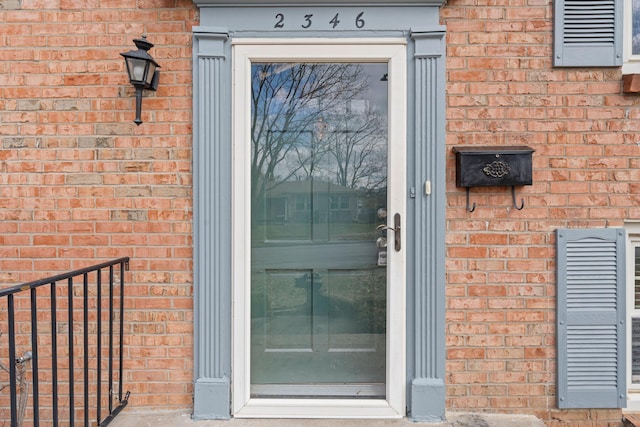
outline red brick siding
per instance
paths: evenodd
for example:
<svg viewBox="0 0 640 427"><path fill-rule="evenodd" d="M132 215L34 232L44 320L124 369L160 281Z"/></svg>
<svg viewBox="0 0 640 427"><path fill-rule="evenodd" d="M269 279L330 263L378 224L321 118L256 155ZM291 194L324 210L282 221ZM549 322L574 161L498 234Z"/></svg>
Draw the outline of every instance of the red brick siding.
<svg viewBox="0 0 640 427"><path fill-rule="evenodd" d="M193 347L192 280L191 65L191 28L197 24L197 9L190 0L108 0L6 0L0 2L0 286L4 287L122 256L132 257L127 282L125 389L132 392L132 406L187 407L192 404ZM134 89L128 82L121 53L135 48L131 40L144 34L156 45L150 52L162 66L159 91L146 93L143 102L142 126L133 124L135 105ZM6 352L6 323L2 321L0 343ZM0 371L0 385L4 384L6 374ZM0 420L8 415L0 409Z"/></svg>
<svg viewBox="0 0 640 427"><path fill-rule="evenodd" d="M525 208L519 212L513 206L509 188L472 189L470 202L478 204L473 214L466 211L465 189L456 188L454 154L448 151L447 194L447 358L448 409L533 413L553 425L563 422L581 426L606 426L620 422L620 411L593 410L565 411L555 410L555 249L554 230L559 227L589 227L622 226L624 219L639 219L637 158L640 154L637 135L640 98L621 95L622 81L620 68L557 69L552 67L552 2L532 0L502 1L483 3L465 0L451 0L442 10L442 21L447 27L447 145L528 145L536 150L533 156L533 186L517 188L517 200L524 199Z"/></svg>
<svg viewBox="0 0 640 427"><path fill-rule="evenodd" d="M7 286L124 255L133 258L128 276L128 342L126 388L132 391L132 406L191 407L193 350L192 327L191 27L198 24L197 11L191 0L57 0L3 0L0 9L0 286ZM621 69L554 69L552 65L552 2L536 0L499 0L482 4L468 0L451 0L441 9L442 21L447 27L447 145L528 145L534 148L534 185L518 189L517 196L526 202L523 211L514 210L508 188L472 189L471 202L478 204L475 213L466 212L465 191L455 187L453 154L448 150L447 195L447 409L534 413L554 425L563 421L580 426L600 426L619 421L619 411L560 411L555 409L555 228L621 226L624 219L640 219L639 98L621 95ZM144 34L157 46L150 52L162 66L159 91L145 94L141 127L134 126L134 89L128 84L119 53L133 48L132 39Z"/></svg>

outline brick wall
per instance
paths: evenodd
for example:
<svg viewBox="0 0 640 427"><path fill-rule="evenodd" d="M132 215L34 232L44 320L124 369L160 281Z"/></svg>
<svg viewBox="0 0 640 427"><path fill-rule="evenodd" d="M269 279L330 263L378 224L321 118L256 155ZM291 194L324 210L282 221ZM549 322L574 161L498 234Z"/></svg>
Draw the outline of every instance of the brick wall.
<svg viewBox="0 0 640 427"><path fill-rule="evenodd" d="M533 156L533 186L517 188L517 200L524 199L525 209L514 209L509 188L471 189L471 203L478 203L474 213L467 212L465 191L455 187L455 157L449 150L447 192L447 358L448 408L452 410L491 410L532 413L554 425L563 420L579 426L606 426L620 421L620 411L560 411L555 408L555 229L561 227L589 227L622 226L624 219L640 219L638 179L640 98L621 95L622 81L620 68L553 69L552 64L552 1L516 0L489 2L450 0L441 12L448 31L447 146L492 145L527 145L536 150Z"/></svg>
<svg viewBox="0 0 640 427"><path fill-rule="evenodd" d="M4 287L91 265L103 260L126 256L132 259L127 279L127 341L125 389L132 392L131 405L191 406L193 350L192 325L192 276L191 81L191 27L197 23L197 11L191 0L0 0L0 287ZM158 92L145 93L141 126L135 126L135 91L128 81L120 52L136 49L131 40L145 34L156 46L150 52L162 67ZM6 352L6 322L1 323L0 345ZM0 371L0 387L9 377Z"/></svg>
<svg viewBox="0 0 640 427"><path fill-rule="evenodd" d="M192 316L191 27L197 24L197 11L191 0L0 0L0 286L7 286L122 256L130 256L127 320L128 343L126 388L132 392L131 406L190 407L192 403ZM562 420L585 426L607 425L619 421L619 411L560 411L555 409L555 295L554 230L559 227L620 226L624 219L640 219L640 147L640 98L621 95L621 69L552 69L552 3L545 0L506 0L483 3L467 0L450 0L442 10L443 23L448 27L447 145L527 145L535 149L533 186L518 189L517 197L525 200L524 210L514 210L508 189L472 189L471 201L478 204L474 213L467 212L464 190L455 187L453 155L449 150L447 226L447 374L448 409L533 413L553 424ZM144 34L156 45L150 52L162 66L159 91L145 94L141 127L134 126L134 89L128 84L119 53L133 49L132 39Z"/></svg>

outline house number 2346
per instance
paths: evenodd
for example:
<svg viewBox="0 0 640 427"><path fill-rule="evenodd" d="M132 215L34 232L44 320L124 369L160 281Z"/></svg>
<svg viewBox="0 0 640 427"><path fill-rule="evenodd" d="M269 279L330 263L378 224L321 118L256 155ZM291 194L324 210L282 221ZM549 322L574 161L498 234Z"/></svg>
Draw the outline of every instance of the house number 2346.
<svg viewBox="0 0 640 427"><path fill-rule="evenodd" d="M301 28L308 29L314 26L314 14L307 14L302 18L302 22L300 24ZM279 29L285 28L285 16L282 12L275 15L275 23L274 28ZM360 12L355 18L354 23L356 28L360 29L364 28L366 24L364 18L364 12ZM335 29L339 27L343 19L338 12L328 22L332 29Z"/></svg>

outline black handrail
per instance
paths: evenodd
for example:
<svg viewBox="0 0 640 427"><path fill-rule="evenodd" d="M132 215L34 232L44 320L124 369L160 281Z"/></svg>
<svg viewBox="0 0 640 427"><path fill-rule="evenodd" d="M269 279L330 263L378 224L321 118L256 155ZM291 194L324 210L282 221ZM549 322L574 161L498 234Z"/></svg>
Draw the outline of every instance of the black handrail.
<svg viewBox="0 0 640 427"><path fill-rule="evenodd" d="M124 308L125 270L129 270L129 257L124 257L96 265L0 290L0 301L6 300L8 329L8 368L0 363L1 367L9 373L11 427L20 427L26 409L23 403L30 397L32 402L31 425L38 427L41 421L49 425L76 425L76 417L81 418L85 426L90 426L90 419L96 420L99 426L107 426L127 404L130 392L123 395ZM40 300L49 311L50 335L38 332L43 316L38 317ZM17 338L24 334L24 329L30 329L30 349L21 356L17 355ZM17 314L24 311L22 304L16 309L16 303L25 292L29 292L29 319L17 318ZM40 363L50 361L51 386L42 387L40 377L43 370ZM82 311L82 337L76 337L74 312L77 306L74 300ZM108 316L107 347L108 356L103 356L103 316ZM103 274L108 278L108 314L103 308ZM25 376L26 364L31 361L31 396L24 396L29 384ZM75 389L78 384L74 367L82 371L82 396L76 396ZM67 320L67 343L65 347L63 331L58 331L59 322ZM66 299L56 293L60 283L65 281L67 286ZM42 393L48 393L52 396L49 406L43 407L41 400ZM74 292L74 279L82 276L82 287L80 292ZM37 294L38 288L49 286L48 298ZM69 406L63 407L60 402L65 390ZM80 338L83 344L82 355L74 345ZM67 316L58 312L59 306L66 304ZM106 386L103 382L103 363L107 366ZM102 412L105 397L108 401L106 417ZM63 361L61 353L68 352L67 366ZM50 354L45 350L47 339L50 339ZM75 359L81 356L83 360L81 366ZM113 408L113 397L119 404ZM17 401L20 394L21 400L20 409ZM117 378L117 391L113 388ZM90 375L92 368L96 374ZM60 387L66 383L66 389Z"/></svg>

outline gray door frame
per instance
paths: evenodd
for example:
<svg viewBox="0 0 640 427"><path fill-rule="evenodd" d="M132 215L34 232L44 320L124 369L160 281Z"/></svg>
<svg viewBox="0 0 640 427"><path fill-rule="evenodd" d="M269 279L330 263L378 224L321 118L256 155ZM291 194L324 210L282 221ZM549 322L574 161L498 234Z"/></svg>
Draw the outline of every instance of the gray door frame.
<svg viewBox="0 0 640 427"><path fill-rule="evenodd" d="M231 285L231 191L232 174L231 101L231 38L239 37L405 37L408 43L407 204L407 338L407 416L416 421L436 421L445 418L445 204L445 28L438 24L441 1L403 1L401 5L383 0L353 1L345 8L340 1L317 0L307 7L301 1L287 0L275 4L257 0L246 0L239 4L228 0L195 0L200 9L201 26L193 28L193 148L194 218L194 419L230 419L232 366L231 343L232 314ZM335 10L342 14L362 10L369 26L362 31L294 30L279 33L270 21L277 13L297 15L331 13Z"/></svg>

